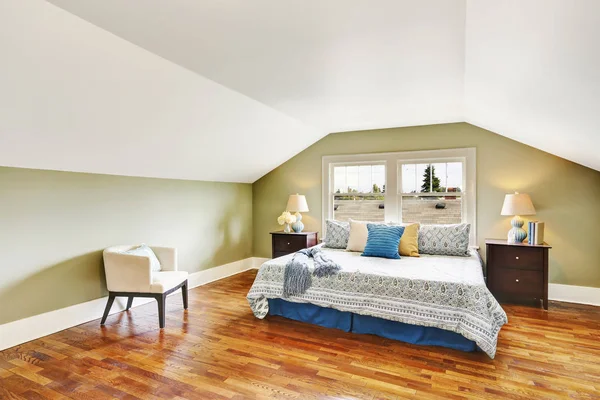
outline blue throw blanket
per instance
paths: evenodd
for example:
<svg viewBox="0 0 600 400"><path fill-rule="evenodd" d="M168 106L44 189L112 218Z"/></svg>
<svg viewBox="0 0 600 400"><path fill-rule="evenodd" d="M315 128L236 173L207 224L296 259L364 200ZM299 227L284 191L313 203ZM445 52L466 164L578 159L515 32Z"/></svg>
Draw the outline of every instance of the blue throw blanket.
<svg viewBox="0 0 600 400"><path fill-rule="evenodd" d="M312 275L319 277L329 276L338 272L342 268L323 253L319 247L313 247L301 250L295 253L290 261L286 265L284 274L283 297L287 297L291 296L304 294L310 287L312 283ZM311 274L308 261L309 258L313 258L315 267L313 273Z"/></svg>

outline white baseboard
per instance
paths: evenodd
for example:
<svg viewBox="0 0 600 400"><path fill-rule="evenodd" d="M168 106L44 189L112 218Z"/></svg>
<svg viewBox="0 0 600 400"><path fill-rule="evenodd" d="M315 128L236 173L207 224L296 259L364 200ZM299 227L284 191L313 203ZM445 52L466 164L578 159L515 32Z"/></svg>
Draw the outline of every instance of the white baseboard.
<svg viewBox="0 0 600 400"><path fill-rule="evenodd" d="M600 306L600 288L558 284L548 284L548 296L550 300L591 305Z"/></svg>
<svg viewBox="0 0 600 400"><path fill-rule="evenodd" d="M253 268L255 269L259 269L262 264L270 260L270 258L253 257Z"/></svg>
<svg viewBox="0 0 600 400"><path fill-rule="evenodd" d="M190 274L188 280L188 289L207 284L239 273L250 269L254 269L255 262L253 257L244 259L216 267Z"/></svg>
<svg viewBox="0 0 600 400"><path fill-rule="evenodd" d="M107 301L107 297L97 299L41 314L0 325L0 350L2 350L94 320L101 318ZM188 290L250 269L258 268L262 263L261 259L251 257L249 258L190 274L188 280ZM125 298L117 298L112 306L110 314L114 314L123 311L126 306ZM135 298L133 307L148 303L155 300L146 298Z"/></svg>

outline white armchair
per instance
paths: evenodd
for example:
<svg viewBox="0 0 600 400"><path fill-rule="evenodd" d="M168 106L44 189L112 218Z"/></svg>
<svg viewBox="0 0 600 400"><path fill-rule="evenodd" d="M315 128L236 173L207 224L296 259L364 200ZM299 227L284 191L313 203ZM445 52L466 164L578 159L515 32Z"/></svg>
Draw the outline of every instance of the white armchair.
<svg viewBox="0 0 600 400"><path fill-rule="evenodd" d="M147 297L154 298L158 301L159 323L160 329L165 327L165 302L167 296L181 287L184 309L188 309L188 295L187 291L188 285L188 272L177 270L177 253L176 248L150 246L161 264L161 271L152 271L150 257L123 253L137 246L114 246L104 250L103 255L109 298L100 325L104 325L113 303L116 297L128 297L127 310L129 310L135 297Z"/></svg>

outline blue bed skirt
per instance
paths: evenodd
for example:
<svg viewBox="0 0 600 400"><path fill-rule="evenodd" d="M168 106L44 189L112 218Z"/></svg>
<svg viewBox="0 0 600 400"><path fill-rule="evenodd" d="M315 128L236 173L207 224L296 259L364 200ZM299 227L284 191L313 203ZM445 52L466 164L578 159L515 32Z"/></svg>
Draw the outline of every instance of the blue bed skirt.
<svg viewBox="0 0 600 400"><path fill-rule="evenodd" d="M269 314L309 323L329 328L334 328L349 332L365 334L372 334L383 337L413 344L439 346L469 352L477 350L476 343L457 333L433 327L425 327L397 322L374 317L339 311L331 308L322 307L307 303L294 303L279 299L268 299L269 307Z"/></svg>

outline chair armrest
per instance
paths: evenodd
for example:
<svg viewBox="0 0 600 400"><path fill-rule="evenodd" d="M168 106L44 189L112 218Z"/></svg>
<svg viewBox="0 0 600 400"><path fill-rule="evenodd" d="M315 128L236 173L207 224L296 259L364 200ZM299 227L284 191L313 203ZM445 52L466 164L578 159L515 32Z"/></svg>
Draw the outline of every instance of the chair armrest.
<svg viewBox="0 0 600 400"><path fill-rule="evenodd" d="M113 252L105 250L103 254L107 285L108 290L114 292L149 292L152 280L151 273L151 266L149 257Z"/></svg>
<svg viewBox="0 0 600 400"><path fill-rule="evenodd" d="M177 248L152 246L151 248L157 257L161 265L161 271L178 271L177 258Z"/></svg>

